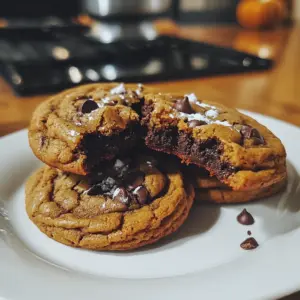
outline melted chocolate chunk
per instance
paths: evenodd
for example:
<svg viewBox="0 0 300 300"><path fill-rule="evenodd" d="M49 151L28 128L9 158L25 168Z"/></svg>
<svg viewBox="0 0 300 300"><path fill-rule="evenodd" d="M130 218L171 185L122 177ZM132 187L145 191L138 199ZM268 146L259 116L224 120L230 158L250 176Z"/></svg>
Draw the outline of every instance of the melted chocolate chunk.
<svg viewBox="0 0 300 300"><path fill-rule="evenodd" d="M247 233L250 237L252 233L250 230L249 231L248 229Z"/></svg>
<svg viewBox="0 0 300 300"><path fill-rule="evenodd" d="M264 143L264 139L261 135L258 130L252 127L247 125L243 125L241 128L240 132L244 138L249 139L253 139L254 144L257 145L262 144Z"/></svg>
<svg viewBox="0 0 300 300"><path fill-rule="evenodd" d="M111 177L108 177L106 178L100 183L102 190L104 193L108 193L112 191L115 187L117 184L117 183L116 179L115 179Z"/></svg>
<svg viewBox="0 0 300 300"><path fill-rule="evenodd" d="M91 186L87 192L88 195L90 196L94 196L98 195L102 193L102 189L100 184L96 184L92 186L92 188Z"/></svg>
<svg viewBox="0 0 300 300"><path fill-rule="evenodd" d="M133 194L136 198L139 204L142 205L146 204L148 199L148 193L147 189L143 186L138 186L133 192Z"/></svg>
<svg viewBox="0 0 300 300"><path fill-rule="evenodd" d="M113 194L113 200L118 201L125 204L128 204L130 199L128 193L124 187L121 187L117 188Z"/></svg>
<svg viewBox="0 0 300 300"><path fill-rule="evenodd" d="M253 217L246 209L242 209L244 210L237 216L237 220L240 224L245 225L251 225L255 223L253 222L255 222Z"/></svg>
<svg viewBox="0 0 300 300"><path fill-rule="evenodd" d="M92 111L97 109L98 107L98 106L96 102L92 100L87 100L82 104L81 108L81 112L84 113L90 113Z"/></svg>
<svg viewBox="0 0 300 300"><path fill-rule="evenodd" d="M119 160L121 159L116 159L115 163L114 164L113 168L117 174L118 177L124 177L127 173L129 171L131 160L129 159Z"/></svg>
<svg viewBox="0 0 300 300"><path fill-rule="evenodd" d="M221 161L220 158L223 152L223 146L218 139L212 138L202 141L195 140L190 136L192 135L185 132L178 132L177 128L170 127L162 130L148 130L145 140L147 146L152 149L170 153L170 148L174 152L179 154L182 158L188 157L188 161L201 167L205 166L206 168L210 170L221 180L228 177L233 173L237 171L237 168L226 162Z"/></svg>
<svg viewBox="0 0 300 300"><path fill-rule="evenodd" d="M110 177L105 177L104 179L91 187L88 191L88 195L94 195L105 194L112 195L115 190L120 183L119 181L114 178Z"/></svg>
<svg viewBox="0 0 300 300"><path fill-rule="evenodd" d="M199 126L201 126L206 124L206 122L198 120L192 120L188 122L189 127L193 128Z"/></svg>
<svg viewBox="0 0 300 300"><path fill-rule="evenodd" d="M240 244L240 247L245 250L252 250L258 247L259 245L257 241L252 237L248 238Z"/></svg>
<svg viewBox="0 0 300 300"><path fill-rule="evenodd" d="M128 179L126 180L127 182L127 189L130 191L134 190L138 187L142 185L144 182L144 176L145 176L143 172L138 171L134 173L132 173L130 174Z"/></svg>
<svg viewBox="0 0 300 300"><path fill-rule="evenodd" d="M179 111L180 112L187 113L185 114L190 114L194 113L194 112L189 102L189 101L188 97L184 97L183 99L180 99L176 101L174 105L175 109Z"/></svg>

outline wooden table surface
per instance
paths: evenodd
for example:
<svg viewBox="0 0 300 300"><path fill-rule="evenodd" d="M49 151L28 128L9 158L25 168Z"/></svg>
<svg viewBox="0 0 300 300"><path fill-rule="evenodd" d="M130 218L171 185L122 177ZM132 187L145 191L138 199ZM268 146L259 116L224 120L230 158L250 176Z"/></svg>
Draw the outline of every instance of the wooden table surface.
<svg viewBox="0 0 300 300"><path fill-rule="evenodd" d="M277 64L269 71L246 74L223 76L157 83L153 84L165 91L195 92L200 99L206 99L223 103L227 105L265 114L287 121L300 126L300 24L293 25L295 26L276 29L271 31L257 32L245 30L235 26L209 27L199 27L194 26L174 28L174 32L185 37L231 47L264 57L273 58ZM31 97L19 97L15 96L8 84L0 77L0 136L7 134L26 127L29 122L32 112L37 105L48 96L42 95ZM300 292L283 299L288 300L300 300Z"/></svg>

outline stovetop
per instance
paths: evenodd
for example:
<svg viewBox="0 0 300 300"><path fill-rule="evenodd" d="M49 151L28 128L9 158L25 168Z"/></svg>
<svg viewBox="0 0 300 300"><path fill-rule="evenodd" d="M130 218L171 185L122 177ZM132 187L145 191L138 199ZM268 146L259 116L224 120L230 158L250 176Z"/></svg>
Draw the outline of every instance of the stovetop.
<svg viewBox="0 0 300 300"><path fill-rule="evenodd" d="M224 48L209 44L170 36L159 36L152 40L140 38L104 43L93 39L82 30L28 30L0 30L0 72L18 95L24 95L54 92L65 88L84 83L117 81L130 82L145 82L164 81L243 72L249 72L268 69L272 66L272 61L264 59L228 48Z"/></svg>

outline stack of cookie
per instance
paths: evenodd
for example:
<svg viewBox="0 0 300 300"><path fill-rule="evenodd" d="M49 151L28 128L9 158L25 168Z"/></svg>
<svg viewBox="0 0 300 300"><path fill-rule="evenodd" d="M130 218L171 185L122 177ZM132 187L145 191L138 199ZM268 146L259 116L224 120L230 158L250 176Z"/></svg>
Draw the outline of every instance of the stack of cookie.
<svg viewBox="0 0 300 300"><path fill-rule="evenodd" d="M193 166L184 166L183 171L186 177L190 183L194 186L195 192L195 199L197 202L201 202L205 201L217 203L226 203L230 204L235 203L250 202L248 201L256 200L268 197L275 194L280 191L285 187L286 183L286 172L283 173L281 178L273 183L269 182L265 185L264 181L261 182L262 187L253 187L243 186L235 190L218 180L216 176L210 176L208 172L204 169Z"/></svg>
<svg viewBox="0 0 300 300"><path fill-rule="evenodd" d="M187 217L196 194L196 199L230 203L252 200L271 195L283 188L286 179L285 150L279 139L264 126L235 110L217 104L200 101L194 94L185 95L164 93L136 84L111 83L80 86L61 93L42 103L33 114L29 130L29 141L34 154L46 164L29 178L26 187L26 208L28 215L41 231L57 241L71 246L101 250L128 250L152 243L177 230ZM182 166L171 158L176 156L182 160ZM190 165L183 168L184 163Z"/></svg>

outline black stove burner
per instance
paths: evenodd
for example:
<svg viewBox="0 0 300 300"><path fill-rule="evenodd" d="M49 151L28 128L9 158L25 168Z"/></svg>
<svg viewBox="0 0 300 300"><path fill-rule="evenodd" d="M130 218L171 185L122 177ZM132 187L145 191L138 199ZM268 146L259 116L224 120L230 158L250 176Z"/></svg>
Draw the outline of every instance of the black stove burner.
<svg viewBox="0 0 300 300"><path fill-rule="evenodd" d="M272 65L272 61L230 49L190 40L167 36L161 36L154 40L150 41L141 40L119 41L107 44L90 39L82 34L71 32L41 32L33 34L4 33L0 31L0 65L2 74L18 94L23 95L54 92L74 85L95 82L107 82L111 81L138 82L159 81L244 72L269 69Z"/></svg>

